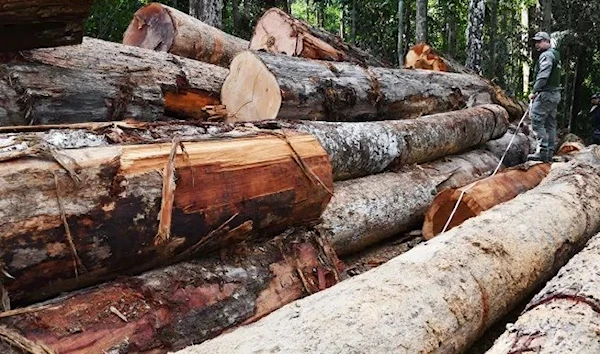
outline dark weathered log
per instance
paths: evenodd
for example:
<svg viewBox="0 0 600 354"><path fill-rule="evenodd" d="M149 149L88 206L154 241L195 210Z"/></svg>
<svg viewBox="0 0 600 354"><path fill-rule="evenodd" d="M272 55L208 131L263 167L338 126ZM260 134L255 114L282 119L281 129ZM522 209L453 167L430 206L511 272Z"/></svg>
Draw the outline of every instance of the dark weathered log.
<svg viewBox="0 0 600 354"><path fill-rule="evenodd" d="M496 341L487 354L534 353L544 354L567 353L600 353L600 343L598 330L600 323L600 234L593 237L583 251L573 257L558 273L528 304L516 323L507 325L507 330Z"/></svg>
<svg viewBox="0 0 600 354"><path fill-rule="evenodd" d="M498 139L488 141L481 147L494 153L496 156L501 157L504 155L503 166L510 167L518 165L526 161L528 154L535 152L537 142L533 134L528 131L524 132L520 129L518 132L515 127L511 126L505 134L505 135Z"/></svg>
<svg viewBox="0 0 600 354"><path fill-rule="evenodd" d="M44 0L4 0L0 6L0 52L16 51L44 47L51 47L81 43L84 29L84 21L88 17L93 1L91 0L60 1Z"/></svg>
<svg viewBox="0 0 600 354"><path fill-rule="evenodd" d="M460 155L447 157L441 160L418 166L406 166L396 173L385 173L336 183L334 196L323 213L321 223L315 227L325 237L329 239L336 253L341 256L361 250L382 240L418 227L422 222L426 211L436 194L442 189L459 187L492 173L499 163L499 158L487 151L477 150Z"/></svg>
<svg viewBox="0 0 600 354"><path fill-rule="evenodd" d="M365 67L349 63L318 61L260 52L241 52L232 62L230 72L222 86L221 99L229 113L228 120L233 121L247 121L273 119L293 119L343 121L351 121L414 118L423 115L462 109L471 101L475 104L498 103L507 109L512 119L520 119L523 114L522 108L505 97L503 93L478 76L418 70Z"/></svg>
<svg viewBox="0 0 600 354"><path fill-rule="evenodd" d="M219 104L219 91L228 70L216 66L171 55L99 40L86 38L81 45L23 52L0 65L0 125L17 125L71 123L91 121L107 121L131 118L144 121L166 120L165 114L181 118L204 119L209 115L202 110L205 106Z"/></svg>
<svg viewBox="0 0 600 354"><path fill-rule="evenodd" d="M447 189L437 194L429 206L425 215L425 221L422 229L424 238L428 240L441 233L444 229L449 230L461 224L466 220L476 216L494 206L512 199L518 195L537 186L548 173L551 166L550 162L531 165L524 165L500 172L495 175L458 188Z"/></svg>
<svg viewBox="0 0 600 354"><path fill-rule="evenodd" d="M329 155L336 180L354 178L381 172L388 168L415 163L428 162L444 156L459 153L475 146L503 136L508 128L508 115L502 107L494 105L484 106L427 116L411 120L348 123L295 121L278 123L281 127L310 133L315 135Z"/></svg>
<svg viewBox="0 0 600 354"><path fill-rule="evenodd" d="M200 343L228 329L253 322L292 301L327 288L338 281L341 264L333 253L322 247L323 243L311 232L296 232L290 235L277 237L271 241L237 247L221 257L209 257L179 264L156 270L134 277L123 278L44 303L40 310L0 319L0 324L5 325L30 340L42 343L61 354L127 353L163 353L184 348L192 343ZM2 354L21 353L17 350L3 350Z"/></svg>
<svg viewBox="0 0 600 354"><path fill-rule="evenodd" d="M138 9L124 35L123 44L135 46L153 50L161 51L221 66L228 67L234 56L240 52L248 49L249 42L245 40L228 34L178 10L159 3L152 3Z"/></svg>
<svg viewBox="0 0 600 354"><path fill-rule="evenodd" d="M557 164L539 186L466 222L462 225L417 247L377 268L276 311L251 326L240 328L198 345L178 352L182 354L202 353L220 354L258 352L305 353L391 353L401 351L412 353L461 353L492 324L552 276L600 227L600 151L564 164Z"/></svg>
<svg viewBox="0 0 600 354"><path fill-rule="evenodd" d="M4 269L16 279L3 281L11 299L19 301L37 300L123 274L136 273L229 243L236 243L257 236L273 235L290 225L316 222L330 198L332 183L331 169L326 153L315 138L307 134L270 135L266 134L236 138L227 137L204 141L192 141L184 135L168 143L116 145L64 150L60 150L40 139L29 139L19 135L2 140L3 145L13 145L2 149L0 174L0 252ZM67 137L56 131L48 138L68 144L75 136ZM200 131L192 126L187 134ZM79 139L94 139L84 134ZM148 133L160 133L159 128ZM140 139L133 134L132 140Z"/></svg>
<svg viewBox="0 0 600 354"><path fill-rule="evenodd" d="M391 67L391 65L361 49L347 43L337 36L316 28L300 20L277 8L271 8L265 12L256 24L249 48L255 50L260 50L292 56L314 59L336 61L350 62L364 66Z"/></svg>

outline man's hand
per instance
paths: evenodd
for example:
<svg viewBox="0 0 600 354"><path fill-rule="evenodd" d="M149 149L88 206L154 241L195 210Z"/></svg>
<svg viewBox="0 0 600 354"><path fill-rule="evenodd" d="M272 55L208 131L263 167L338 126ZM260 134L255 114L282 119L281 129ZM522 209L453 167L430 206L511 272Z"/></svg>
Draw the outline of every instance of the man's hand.
<svg viewBox="0 0 600 354"><path fill-rule="evenodd" d="M536 98L537 94L538 93L531 93L529 96L529 100L532 101Z"/></svg>

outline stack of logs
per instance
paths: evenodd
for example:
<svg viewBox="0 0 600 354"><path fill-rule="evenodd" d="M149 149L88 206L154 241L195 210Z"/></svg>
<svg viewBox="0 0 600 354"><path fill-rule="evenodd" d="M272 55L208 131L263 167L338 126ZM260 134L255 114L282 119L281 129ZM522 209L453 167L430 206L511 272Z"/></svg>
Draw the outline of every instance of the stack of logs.
<svg viewBox="0 0 600 354"><path fill-rule="evenodd" d="M459 353L552 274L600 227L598 216L600 182L598 157L590 150L550 171L550 164L522 164L534 146L533 136L517 125L526 109L490 82L455 65L435 65L443 71L393 68L385 61L273 8L260 19L250 42L232 36L165 5L152 3L136 11L120 45L86 37L77 45L7 53L2 56L0 86L0 249L2 263L0 345L3 353L164 353L203 343L189 352L226 353L279 350L285 352L393 352L403 346L409 352ZM362 253L365 259L402 235L419 235L422 224L425 239L441 235L367 273L349 279L349 257Z"/></svg>

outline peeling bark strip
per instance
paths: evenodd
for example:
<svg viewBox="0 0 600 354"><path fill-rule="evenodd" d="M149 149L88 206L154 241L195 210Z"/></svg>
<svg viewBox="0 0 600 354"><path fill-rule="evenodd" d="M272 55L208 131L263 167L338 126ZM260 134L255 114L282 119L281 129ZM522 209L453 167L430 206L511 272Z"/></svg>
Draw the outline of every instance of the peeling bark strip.
<svg viewBox="0 0 600 354"><path fill-rule="evenodd" d="M309 297L286 306L250 326L244 327L179 352L183 354L200 353L224 354L258 352L302 353L339 353L353 351L363 353L392 353L400 350L409 353L461 353L485 330L537 287L549 279L600 227L600 158L597 154L556 166L539 186L466 222L441 236L427 242L377 268Z"/></svg>
<svg viewBox="0 0 600 354"><path fill-rule="evenodd" d="M0 125L18 125L71 123L95 121L112 121L132 118L141 121L151 121L168 119L165 115L191 119L203 119L208 116L202 109L207 105L220 104L218 94L228 70L208 64L171 55L94 39L86 38L81 45L48 49L41 49L24 52L19 56L0 65Z"/></svg>
<svg viewBox="0 0 600 354"><path fill-rule="evenodd" d="M123 44L135 46L152 50L167 52L177 55L225 67L228 67L234 56L248 48L250 42L228 34L178 10L159 3L152 3L139 9L135 14L124 35Z"/></svg>
<svg viewBox="0 0 600 354"><path fill-rule="evenodd" d="M395 173L385 173L336 183L334 196L323 213L321 223L315 227L325 237L329 239L336 253L340 256L361 250L380 241L418 227L422 223L425 212L436 194L443 188L457 188L492 173L500 159L487 151L476 150L460 155L448 157L438 161L419 166L408 166Z"/></svg>
<svg viewBox="0 0 600 354"><path fill-rule="evenodd" d="M441 233L451 216L452 217L446 231L461 224L466 220L476 216L494 206L512 199L518 195L537 186L548 173L551 167L551 163L542 163L531 166L525 165L501 172L488 178L457 188L446 189L435 196L425 215L425 221L422 229L424 238L428 240ZM460 200L459 206L455 204ZM452 213L456 207L456 213Z"/></svg>
<svg viewBox="0 0 600 354"><path fill-rule="evenodd" d="M447 155L456 154L478 145L503 136L508 128L508 118L506 110L497 105L485 105L479 107L427 116L411 120L351 123L294 121L277 123L282 127L314 134L329 155L336 180L354 178L379 173L390 167L396 167L407 164L428 162Z"/></svg>
<svg viewBox="0 0 600 354"><path fill-rule="evenodd" d="M524 353L533 352L542 354L559 353L600 353L600 342L598 338L598 329L600 325L600 234L593 237L583 251L573 257L543 289L535 296L515 323L506 327L507 331L498 338L493 347L486 353L493 354Z"/></svg>
<svg viewBox="0 0 600 354"><path fill-rule="evenodd" d="M256 24L249 48L253 50L264 50L268 52L313 59L349 62L365 66L390 67L391 65L379 59L365 51L348 43L344 43L342 39L337 36L311 26L307 23L296 18L277 8L271 8L265 12Z"/></svg>
<svg viewBox="0 0 600 354"><path fill-rule="evenodd" d="M246 51L239 54L231 63L230 70L221 90L221 99L230 114L229 121L249 121L275 119L293 119L343 121L355 121L416 118L423 115L462 109L471 101L477 104L498 103L507 109L512 119L520 119L523 114L522 107L514 103L495 87L476 75L472 75L403 69L367 68L349 63L310 60L266 53Z"/></svg>
<svg viewBox="0 0 600 354"><path fill-rule="evenodd" d="M2 2L0 10L0 51L6 52L45 47L54 47L81 43L84 29L84 21L88 17L93 1L89 0L76 0L72 1L60 0L9 0Z"/></svg>
<svg viewBox="0 0 600 354"><path fill-rule="evenodd" d="M77 172L78 183L55 162L42 159L20 158L2 163L0 167L0 256L8 273L17 279L4 282L12 301L33 301L92 284L119 275L140 272L161 264L168 263L230 243L238 243L258 235L265 236L276 234L287 226L317 221L330 198L329 191L333 185L330 165L326 153L315 138L306 134L287 134L294 152L286 140L276 136L261 136L194 142L181 141L186 153L177 150L175 170L176 186L171 213L170 239L155 247L153 241L158 232L163 180L160 172L167 164L173 143L165 143L113 146L51 151L41 143L29 142L26 151L42 158L58 159ZM72 257L56 197L54 173L57 173L62 203L75 248L87 272L75 276ZM315 183L297 163L298 155L325 186Z"/></svg>
<svg viewBox="0 0 600 354"><path fill-rule="evenodd" d="M211 257L178 264L132 277L123 278L47 302L48 307L35 312L17 315L4 319L0 319L0 323L9 327L29 339L46 345L60 354L82 354L114 352L125 353L163 353L184 348L192 343L200 343L226 330L255 321L290 302L324 289L336 283L342 265L335 256L323 249L313 232L297 232L244 248L236 247L224 260L219 257ZM3 347L2 354L21 353Z"/></svg>

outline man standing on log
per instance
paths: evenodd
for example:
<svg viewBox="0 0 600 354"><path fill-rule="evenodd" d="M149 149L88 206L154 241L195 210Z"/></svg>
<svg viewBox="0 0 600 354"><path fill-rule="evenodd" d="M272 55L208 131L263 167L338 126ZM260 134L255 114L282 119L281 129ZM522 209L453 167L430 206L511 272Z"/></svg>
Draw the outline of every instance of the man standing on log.
<svg viewBox="0 0 600 354"><path fill-rule="evenodd" d="M538 32L534 37L536 50L541 53L534 67L535 80L533 86L532 92L529 97L532 102L530 114L532 122L533 128L537 135L539 147L539 151L528 156L528 160L544 161L545 162L551 161L554 153L556 141L556 123L557 107L561 98L560 89L560 55L558 51L551 47L550 37L548 33L544 32Z"/></svg>

